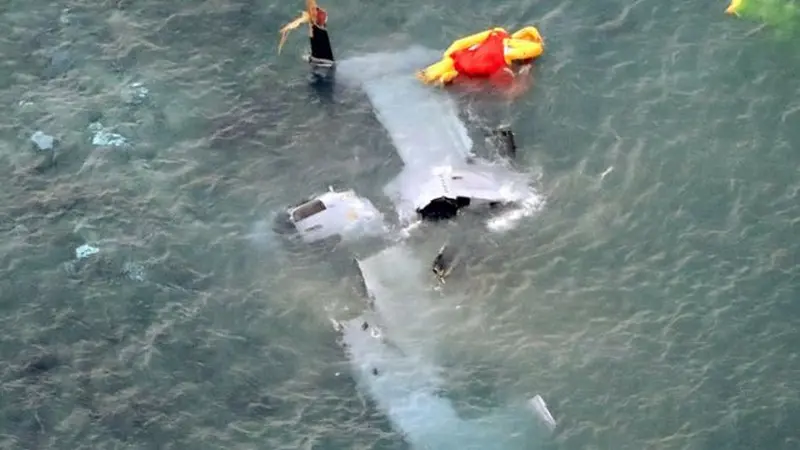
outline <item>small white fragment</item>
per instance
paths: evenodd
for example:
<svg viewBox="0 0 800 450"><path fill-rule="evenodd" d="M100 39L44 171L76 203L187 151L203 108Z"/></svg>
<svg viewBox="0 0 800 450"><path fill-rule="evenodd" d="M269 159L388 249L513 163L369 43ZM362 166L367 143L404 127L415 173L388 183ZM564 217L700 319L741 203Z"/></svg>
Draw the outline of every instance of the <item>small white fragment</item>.
<svg viewBox="0 0 800 450"><path fill-rule="evenodd" d="M51 136L46 134L41 131L36 131L31 137L30 139L37 147L40 151L52 150L54 143L54 138Z"/></svg>
<svg viewBox="0 0 800 450"><path fill-rule="evenodd" d="M59 22L64 25L68 25L70 22L70 9L68 8L63 8L61 12L61 14L59 18Z"/></svg>
<svg viewBox="0 0 800 450"><path fill-rule="evenodd" d="M138 104L144 101L148 97L150 92L148 88L141 82L135 82L122 90L122 97L125 102L131 104Z"/></svg>
<svg viewBox="0 0 800 450"><path fill-rule="evenodd" d="M99 249L95 247L91 246L87 244L84 244L75 249L76 259L83 259L98 253Z"/></svg>
<svg viewBox="0 0 800 450"><path fill-rule="evenodd" d="M95 134L92 140L92 144L96 146L101 146L122 147L127 143L126 139L122 136L116 133L109 132L104 130L99 132Z"/></svg>
<svg viewBox="0 0 800 450"><path fill-rule="evenodd" d="M550 412L545 402L541 396L537 394L536 396L530 399L530 403L534 410L551 432L556 426L556 422Z"/></svg>
<svg viewBox="0 0 800 450"><path fill-rule="evenodd" d="M92 144L96 146L107 147L122 147L127 145L127 141L125 137L119 134L112 132L107 129L99 122L95 122L89 125L89 130L94 133L92 140Z"/></svg>
<svg viewBox="0 0 800 450"><path fill-rule="evenodd" d="M601 181L609 174L613 171L613 166L609 166L601 175L600 180L601 178Z"/></svg>

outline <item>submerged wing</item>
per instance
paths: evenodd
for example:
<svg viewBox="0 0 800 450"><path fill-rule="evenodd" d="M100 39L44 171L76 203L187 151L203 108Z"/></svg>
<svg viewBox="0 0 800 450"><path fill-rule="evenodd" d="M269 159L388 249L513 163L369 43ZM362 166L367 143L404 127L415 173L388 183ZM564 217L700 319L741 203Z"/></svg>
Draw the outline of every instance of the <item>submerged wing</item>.
<svg viewBox="0 0 800 450"><path fill-rule="evenodd" d="M338 79L358 85L368 96L378 119L386 130L405 166L402 172L386 186L386 193L394 202L401 220L405 221L415 216L416 212L436 199L445 198L451 199L466 198L480 202L515 202L536 197L535 193L529 186L526 177L506 167L471 157L473 143L463 122L459 117L457 106L447 93L421 84L414 77L414 69L437 57L437 52L417 47L394 53L375 53L342 61Z"/></svg>
<svg viewBox="0 0 800 450"><path fill-rule="evenodd" d="M465 161L470 154L473 144L462 121L459 119L454 101L445 93L436 91L420 84L411 74L402 74L383 78L365 83L364 89L370 99L379 120L388 133L399 155L406 166L423 166L428 167L444 164L459 164Z"/></svg>
<svg viewBox="0 0 800 450"><path fill-rule="evenodd" d="M539 427L531 410L512 404L495 409L490 413L476 419L468 420L460 416L451 400L445 394L447 387L447 380L439 374L444 370L428 359L400 351L390 344L383 335L382 323L375 314L367 313L357 318L336 324L357 384L375 403L390 421L394 429L404 435L405 439L414 449L447 450L529 450L536 449L542 437L546 437L546 431Z"/></svg>
<svg viewBox="0 0 800 450"><path fill-rule="evenodd" d="M445 93L422 85L414 76L414 70L437 56L435 51L413 47L404 51L393 53L375 53L342 61L339 70L340 79L355 83L365 91L371 102L377 117L388 133L399 155L406 166L423 166L427 167L464 162L469 155L473 144L462 121L458 118L456 103Z"/></svg>

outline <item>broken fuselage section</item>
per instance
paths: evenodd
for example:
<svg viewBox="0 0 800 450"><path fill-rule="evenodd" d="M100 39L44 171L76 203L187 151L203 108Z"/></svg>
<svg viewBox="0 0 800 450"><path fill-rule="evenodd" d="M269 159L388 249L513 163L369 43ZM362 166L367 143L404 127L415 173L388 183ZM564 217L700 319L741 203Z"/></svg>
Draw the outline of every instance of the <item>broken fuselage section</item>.
<svg viewBox="0 0 800 450"><path fill-rule="evenodd" d="M359 196L352 190L338 191L332 190L306 200L283 211L276 216L274 229L281 234L298 237L303 243L310 244L325 241L335 243L352 241L371 236L382 236L386 231L383 216L368 199Z"/></svg>

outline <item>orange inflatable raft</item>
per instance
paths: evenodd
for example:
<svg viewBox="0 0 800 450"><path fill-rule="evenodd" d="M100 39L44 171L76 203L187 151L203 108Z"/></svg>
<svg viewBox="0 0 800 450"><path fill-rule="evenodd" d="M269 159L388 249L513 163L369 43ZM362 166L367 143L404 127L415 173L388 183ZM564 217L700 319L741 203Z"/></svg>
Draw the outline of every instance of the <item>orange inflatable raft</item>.
<svg viewBox="0 0 800 450"><path fill-rule="evenodd" d="M441 60L420 71L417 75L422 82L429 84L447 85L462 79L477 80L490 80L500 78L499 76L506 74L513 78L515 65L521 64L526 65L544 53L544 42L538 30L532 26L528 26L510 35L502 28L494 28L462 38L454 42L445 52Z"/></svg>

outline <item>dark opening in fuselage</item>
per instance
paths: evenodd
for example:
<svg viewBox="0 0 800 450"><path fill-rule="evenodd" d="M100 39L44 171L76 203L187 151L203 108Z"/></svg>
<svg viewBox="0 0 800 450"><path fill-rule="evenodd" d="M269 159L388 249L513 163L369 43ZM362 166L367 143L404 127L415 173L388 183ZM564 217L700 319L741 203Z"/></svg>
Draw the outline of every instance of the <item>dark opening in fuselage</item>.
<svg viewBox="0 0 800 450"><path fill-rule="evenodd" d="M470 205L470 199L466 197L446 198L448 197L440 197L433 200L423 208L417 210L423 220L432 221L436 221L452 219L457 215L459 210Z"/></svg>

